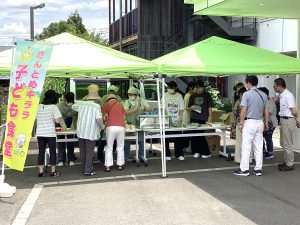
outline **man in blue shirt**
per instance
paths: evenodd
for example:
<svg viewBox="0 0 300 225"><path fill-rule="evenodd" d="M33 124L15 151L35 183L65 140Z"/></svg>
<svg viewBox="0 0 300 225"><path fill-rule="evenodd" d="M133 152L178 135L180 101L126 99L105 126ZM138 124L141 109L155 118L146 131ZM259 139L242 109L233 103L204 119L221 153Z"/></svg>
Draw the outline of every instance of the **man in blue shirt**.
<svg viewBox="0 0 300 225"><path fill-rule="evenodd" d="M249 168L250 152L253 145L254 155L256 163L253 173L258 176L262 176L263 150L263 130L268 128L269 115L268 104L268 100L267 95L263 92L257 89L258 80L257 76L249 76L245 78L246 86L248 91L244 93L242 98L241 105L242 109L241 110L239 127L242 133L242 157L240 165L240 168L234 171L234 175L245 176L249 176Z"/></svg>

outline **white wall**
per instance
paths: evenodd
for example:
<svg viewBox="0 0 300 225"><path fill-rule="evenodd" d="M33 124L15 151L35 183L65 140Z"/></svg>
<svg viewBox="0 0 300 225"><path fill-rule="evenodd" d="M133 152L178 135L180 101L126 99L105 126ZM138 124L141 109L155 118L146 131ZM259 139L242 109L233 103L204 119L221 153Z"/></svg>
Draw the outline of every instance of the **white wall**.
<svg viewBox="0 0 300 225"><path fill-rule="evenodd" d="M258 35L257 40L256 47L263 48L271 51L278 52L284 52L297 51L297 20L283 19L259 19L257 26ZM269 76L259 76L259 81L258 86L261 87L263 86L268 88L270 92L270 96L274 96L273 83L277 76L273 75ZM235 80L240 80L244 82L246 76L242 75L240 76L229 76L228 81L228 96L232 96L233 88L233 84ZM286 80L287 86L294 94L296 90L295 82L296 84L295 76L281 76Z"/></svg>
<svg viewBox="0 0 300 225"><path fill-rule="evenodd" d="M277 52L286 52L297 51L297 46L298 36L300 33L300 31L298 35L298 20L276 19L274 20L260 20L260 21L257 27L258 29L258 35L257 42L256 46L262 48ZM293 93L297 100L297 108L299 113L300 105L299 96L296 96L297 84L296 76L281 76L285 81L288 89ZM271 90L273 90L272 86L274 78L270 76L270 78L266 78L262 81L265 85L265 86ZM300 149L300 138L295 138L294 145L296 149ZM299 137L300 132L298 128L295 137ZM272 91L271 95L273 95L275 91ZM299 86L299 80L298 83Z"/></svg>
<svg viewBox="0 0 300 225"><path fill-rule="evenodd" d="M297 50L297 20L285 19L280 19L264 20L260 19L257 26L258 34L257 42L256 46L262 48L270 50L276 52L288 52Z"/></svg>
<svg viewBox="0 0 300 225"><path fill-rule="evenodd" d="M275 93L273 88L274 82L274 81L278 76L274 75L270 76L258 76L258 87L266 87L268 88L270 92L270 96L275 96ZM239 80L245 83L245 76L243 75L239 75L241 76L229 76L228 79L228 96L232 96L233 92L233 85L235 80ZM295 91L295 87L292 87L295 82L295 76L280 76L281 77L285 79L287 83L288 86L289 84L291 88L288 88L292 91Z"/></svg>
<svg viewBox="0 0 300 225"><path fill-rule="evenodd" d="M298 34L297 30L298 28L297 24L297 20L287 19L260 19L257 26L258 34L256 46L262 48L276 52L286 52L297 51L297 38ZM260 84L267 87L270 91L270 95L272 96L275 94L273 90L273 82L276 76L271 76L267 77L264 77L260 80ZM296 76L279 76L285 79L287 86L287 88L295 94L296 92Z"/></svg>

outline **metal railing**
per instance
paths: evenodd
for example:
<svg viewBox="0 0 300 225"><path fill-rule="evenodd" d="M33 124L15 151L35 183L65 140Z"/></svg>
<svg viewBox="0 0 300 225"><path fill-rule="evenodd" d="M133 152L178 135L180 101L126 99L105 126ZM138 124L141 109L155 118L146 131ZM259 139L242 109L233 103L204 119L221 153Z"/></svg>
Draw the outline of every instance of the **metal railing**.
<svg viewBox="0 0 300 225"><path fill-rule="evenodd" d="M244 17L227 17L226 21L230 23L231 27L235 27L250 28L256 28L256 24L257 22L256 18Z"/></svg>
<svg viewBox="0 0 300 225"><path fill-rule="evenodd" d="M122 17L122 20L117 20L111 24L109 26L109 43L111 44L119 41L120 40L120 36L119 34L120 30L119 25L120 21L122 21L122 38L127 38L134 35L138 33L139 18L138 17L138 9L134 9L134 10L128 13Z"/></svg>

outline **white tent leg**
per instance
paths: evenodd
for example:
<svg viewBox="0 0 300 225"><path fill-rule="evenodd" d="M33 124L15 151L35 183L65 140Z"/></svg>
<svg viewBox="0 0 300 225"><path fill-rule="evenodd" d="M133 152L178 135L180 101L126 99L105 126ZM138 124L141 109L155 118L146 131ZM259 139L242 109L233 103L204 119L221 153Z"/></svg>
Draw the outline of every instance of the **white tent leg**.
<svg viewBox="0 0 300 225"><path fill-rule="evenodd" d="M2 149L3 156L2 165L2 171L0 177L0 198L10 198L16 192L16 188L15 186L11 186L3 181L5 181L5 173L4 175L5 165L4 150ZM15 47L13 47L12 51L11 64L11 72L13 67L14 61L14 57ZM3 147L3 142L5 138L5 132L4 132L0 134L3 134L2 138L4 139L0 140L0 148ZM3 128L4 130L5 131L6 124L5 124L1 126L1 132ZM13 38L13 46L16 46L15 45L15 38Z"/></svg>
<svg viewBox="0 0 300 225"><path fill-rule="evenodd" d="M162 129L163 127L162 132L163 142L164 156L164 160L165 168L164 170L165 176L162 177L166 177L167 176L166 159L166 153L165 149L166 145L165 134L165 100L164 102L165 97L164 86L165 82L165 78L162 78L161 83L162 90L161 88L162 94L162 110L163 108L162 117Z"/></svg>
<svg viewBox="0 0 300 225"><path fill-rule="evenodd" d="M163 136L163 118L162 114L161 105L160 96L161 98L160 90L161 78L156 78L157 86L158 105L159 122L160 130L161 147L162 151L161 152L162 170L162 176L163 178L166 177L166 160L165 151L165 147L164 143L165 143Z"/></svg>

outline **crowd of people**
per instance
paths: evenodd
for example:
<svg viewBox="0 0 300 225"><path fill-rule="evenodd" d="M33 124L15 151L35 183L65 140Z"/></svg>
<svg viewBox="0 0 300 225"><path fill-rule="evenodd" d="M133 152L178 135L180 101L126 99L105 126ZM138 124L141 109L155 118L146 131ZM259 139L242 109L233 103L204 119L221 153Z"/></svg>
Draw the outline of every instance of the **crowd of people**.
<svg viewBox="0 0 300 225"><path fill-rule="evenodd" d="M275 129L278 124L277 115L277 110L275 102L269 95L269 90L265 87L257 88L258 84L258 80L257 76L247 76L245 80L245 85L238 80L234 85L233 106L233 115L231 127L231 138L236 139L235 150L235 162L240 163L240 167L234 171L234 175L245 176L249 176L249 164L255 159L255 165L253 173L258 176L262 175L263 158L270 159L274 157L273 152L273 142L272 137ZM297 113L295 103L295 98L291 92L287 89L285 81L281 78L277 78L274 82L274 91L279 94L279 98L275 98L279 101L280 106L278 114L280 119L280 143L283 149L284 157L284 162L278 165L279 171L290 171L294 170L294 154L293 143L294 133L297 127L300 128L299 122L297 119Z"/></svg>
<svg viewBox="0 0 300 225"><path fill-rule="evenodd" d="M39 150L38 160L39 170L38 176L41 177L45 176L46 171L44 166L45 162L45 151L48 144L49 149L51 170L51 176L60 176L56 168L56 127L57 123L64 131L68 128L72 129L76 129L80 152L80 157L82 168L82 173L86 176L96 175L93 167L94 149L98 143L98 159L104 162L104 170L109 172L113 164L113 153L114 143L116 140L117 164L117 170L124 170L125 160L129 159L130 142L125 141L125 119L129 123L136 125L136 120L138 115L146 111L151 111L152 109L145 99L139 97L139 91L134 87L130 87L128 91L128 98L123 105L120 98L117 94L118 88L112 84L108 89L107 95L99 97L99 87L93 84L88 87L88 95L83 98L83 101L75 102L73 93L67 93L64 97L64 101L58 103L59 95L53 90L46 91L43 100L39 106L37 114L37 130L36 134L38 142ZM72 166L77 158L74 153L74 142L58 142L58 166L68 165ZM142 143L140 143L139 157L143 157L144 152ZM105 128L106 141L101 140ZM103 158L103 151L105 156ZM58 139L62 137L58 136Z"/></svg>
<svg viewBox="0 0 300 225"><path fill-rule="evenodd" d="M152 111L152 108L146 100L139 95L139 90L133 86L127 90L128 99L123 103L118 95L118 87L111 85L108 89L107 95L99 96L99 87L93 84L88 87L88 95L84 97L82 101L75 102L74 93L65 93L64 100L58 103L59 95L52 90L46 92L43 100L39 106L37 117L37 137L39 149L38 163L39 167L39 177L45 176L45 151L48 144L49 149L51 170L51 176L59 176L56 165L61 166L68 165L73 166L77 158L74 153L74 142L68 142L58 141L57 145L58 149L58 159L56 159L56 132L55 127L59 124L63 131L69 128L73 130L76 129L80 152L80 157L82 168L82 173L87 176L91 176L95 174L93 166L94 149L98 145L98 160L104 164L104 170L109 172L113 165L113 150L116 149L117 155L117 170L123 170L126 161L130 160L130 146L132 142L125 139L125 124L136 126L137 124L138 115ZM181 126L186 126L192 122L202 124L211 120L212 102L210 95L205 90L203 81L189 83L185 96L178 88L176 82L172 81L168 83L167 91L164 99L166 103L165 113L169 116L171 125L176 127ZM191 148L195 158L210 158L210 154L207 142L205 137L198 138L177 138L173 139L175 150L175 157L179 160L184 160L184 150L191 142ZM143 141L138 141L138 159L144 160L144 145ZM166 139L166 159L171 161L170 139ZM104 141L102 138L104 129L106 137ZM72 138L72 135L67 135L67 138ZM63 137L58 135L58 140Z"/></svg>
<svg viewBox="0 0 300 225"><path fill-rule="evenodd" d="M139 90L133 86L127 90L128 98L124 103L118 95L118 87L113 85L108 88L107 96L99 97L99 87L93 84L88 87L88 95L81 101L75 102L74 93L66 93L62 102L58 103L59 95L52 90L47 91L38 109L37 116L37 129L36 133L39 149L38 162L39 170L38 177L45 177L45 150L48 145L50 154L51 176L59 176L56 166L68 165L72 166L77 158L74 153L74 142L58 142L58 161L56 157L56 129L57 123L64 130L68 128L76 131L79 145L82 173L86 176L91 176L96 173L93 167L94 149L98 145L98 160L104 164L104 170L109 173L113 166L113 152L116 148L117 158L116 164L119 171L123 170L126 162L130 160L130 146L132 142L125 139L126 123L136 127L138 116L146 112L151 112L152 108L146 100L139 95ZM257 175L262 175L263 158L269 159L274 157L272 135L278 123L277 117L277 109L273 98L269 97L269 91L266 87L257 88L258 80L257 76L247 76L244 84L240 81L235 81L232 105L231 131L230 137L235 140L235 162L240 163L240 167L234 171L235 175L249 176L249 163L255 160L256 165L253 172ZM164 96L165 106L165 114L169 116L171 125L175 127L187 126L191 124L204 124L212 121L212 98L206 90L203 81L199 79L198 83L189 83L185 95L179 90L175 81L168 82L167 91ZM293 148L293 137L296 127L300 127L295 106L295 98L287 88L283 78L277 78L274 83L274 90L279 94L280 106L279 114L281 127L281 143L284 153L284 162L278 166L280 171L289 171L294 169L293 164L294 159ZM203 135L198 137L181 137L165 140L166 146L166 160L171 160L170 142L174 142L175 159L184 160L184 149L190 147L194 158L202 157L206 159L211 157L207 140ZM145 147L143 141L138 141L138 159L143 160ZM192 133L200 131L189 130L184 133ZM174 131L169 131L165 134L178 134ZM106 138L102 140L104 129Z"/></svg>

